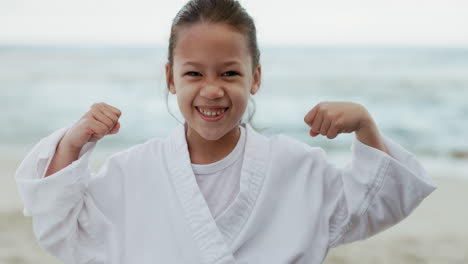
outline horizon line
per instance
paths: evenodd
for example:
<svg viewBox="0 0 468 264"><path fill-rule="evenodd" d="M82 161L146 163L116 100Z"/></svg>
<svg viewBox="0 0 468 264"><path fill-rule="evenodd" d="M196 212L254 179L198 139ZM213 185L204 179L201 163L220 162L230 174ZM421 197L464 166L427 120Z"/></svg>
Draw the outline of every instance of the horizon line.
<svg viewBox="0 0 468 264"><path fill-rule="evenodd" d="M259 44L259 48L286 48L290 47L299 48L344 48L342 47L351 48L407 48L442 49L468 49L468 44L420 44L384 43L328 43L306 44L302 43L294 44L275 44L270 43L266 44ZM56 41L0 41L0 46L5 47L5 46L28 47L107 47L126 48L124 47L133 48L168 48L168 45L157 42L152 43L148 42L124 42L84 41L66 41L62 42Z"/></svg>

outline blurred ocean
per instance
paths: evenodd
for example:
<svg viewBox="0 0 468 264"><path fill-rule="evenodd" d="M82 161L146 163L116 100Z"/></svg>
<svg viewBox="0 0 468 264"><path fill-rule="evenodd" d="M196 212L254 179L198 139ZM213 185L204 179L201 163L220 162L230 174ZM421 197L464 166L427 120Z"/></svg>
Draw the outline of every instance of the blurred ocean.
<svg viewBox="0 0 468 264"><path fill-rule="evenodd" d="M254 98L257 108L254 119L254 125L267 135L283 133L314 146L321 146L338 162L348 158L352 134L342 135L332 141L325 137L311 138L308 134L308 128L303 121L305 114L320 101L352 101L363 104L373 116L383 134L391 138L422 159L428 167L451 174L450 170L458 168L456 173L468 176L468 49L418 48L326 47L261 47L261 59L263 75L261 90ZM110 152L118 151L155 137L166 137L178 123L167 111L163 92L165 88L164 65L166 61L166 47L137 46L0 46L0 147L3 151L24 153L41 139L57 129L75 122L95 102L105 102L119 108L122 112L120 133L106 138L99 142L100 149ZM169 95L169 108L182 121L174 96Z"/></svg>

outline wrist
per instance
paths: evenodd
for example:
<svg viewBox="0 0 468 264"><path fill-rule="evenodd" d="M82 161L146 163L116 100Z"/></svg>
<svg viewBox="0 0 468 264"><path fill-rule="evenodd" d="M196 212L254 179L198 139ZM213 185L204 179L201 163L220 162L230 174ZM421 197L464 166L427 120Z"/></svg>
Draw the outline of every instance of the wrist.
<svg viewBox="0 0 468 264"><path fill-rule="evenodd" d="M360 142L367 145L380 150L388 154L388 152L375 122L369 113L364 109L365 113L359 123L358 127L355 131L355 135Z"/></svg>
<svg viewBox="0 0 468 264"><path fill-rule="evenodd" d="M374 122L373 121L369 123L367 123L357 130L355 131L355 135L358 140L362 143L369 146L380 150L389 154L382 137L381 136Z"/></svg>
<svg viewBox="0 0 468 264"><path fill-rule="evenodd" d="M63 137L59 142L57 146L57 151L61 152L62 153L68 153L74 155L79 155L79 154L81 151L82 147L76 147L66 141L65 137Z"/></svg>
<svg viewBox="0 0 468 264"><path fill-rule="evenodd" d="M377 128L375 123L369 112L363 107L363 110L364 112L361 119L360 120L357 128L355 131L356 133L364 131L371 132L375 132Z"/></svg>

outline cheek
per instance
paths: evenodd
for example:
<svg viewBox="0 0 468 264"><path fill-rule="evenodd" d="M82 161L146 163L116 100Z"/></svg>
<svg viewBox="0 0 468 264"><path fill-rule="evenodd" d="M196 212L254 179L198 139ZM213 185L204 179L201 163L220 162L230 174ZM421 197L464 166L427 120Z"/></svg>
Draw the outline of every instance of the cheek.
<svg viewBox="0 0 468 264"><path fill-rule="evenodd" d="M181 85L176 88L176 93L178 104L181 110L189 111L192 107L193 102L196 96L196 90L188 86L185 86Z"/></svg>
<svg viewBox="0 0 468 264"><path fill-rule="evenodd" d="M238 105L237 111L240 112L244 112L246 109L248 102L248 92L247 94L244 90L242 93L236 94L236 95L232 97L232 99L237 107Z"/></svg>

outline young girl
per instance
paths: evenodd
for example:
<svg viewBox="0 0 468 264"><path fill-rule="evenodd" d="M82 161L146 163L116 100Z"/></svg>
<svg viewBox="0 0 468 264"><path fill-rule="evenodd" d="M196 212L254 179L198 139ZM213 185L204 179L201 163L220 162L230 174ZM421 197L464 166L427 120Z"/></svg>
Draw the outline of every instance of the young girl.
<svg viewBox="0 0 468 264"><path fill-rule="evenodd" d="M356 133L352 145L352 162L347 168L338 168L328 162L322 149L309 146L282 135L267 138L242 121L249 95L257 92L260 86L261 70L254 23L239 3L233 0L194 0L187 3L174 19L171 31L166 77L168 90L176 97L185 122L165 139L153 139L110 156L96 175L89 170L88 161L99 139L119 131L121 111L104 103L96 104L74 124L58 130L38 143L28 154L17 170L16 177L26 216L32 216L34 231L40 246L66 263L166 263L247 263L252 264L321 263L330 248L366 238L395 224L407 216L436 186L413 155L388 138L381 136L371 116L363 106L347 102L326 102L314 106L303 120L310 126L310 136L324 135L331 139L342 133Z"/></svg>

